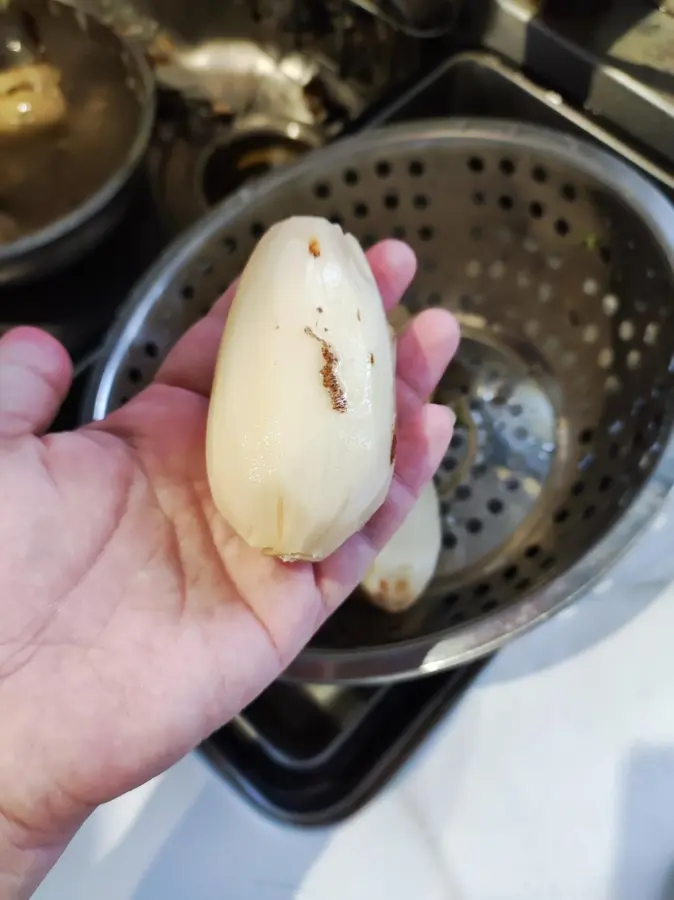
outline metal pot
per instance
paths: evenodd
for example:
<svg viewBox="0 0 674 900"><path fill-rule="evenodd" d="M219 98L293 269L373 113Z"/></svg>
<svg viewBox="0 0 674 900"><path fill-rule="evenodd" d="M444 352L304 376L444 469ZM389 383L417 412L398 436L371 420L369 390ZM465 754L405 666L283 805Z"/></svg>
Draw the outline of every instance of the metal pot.
<svg viewBox="0 0 674 900"><path fill-rule="evenodd" d="M5 138L0 145L0 211L17 219L23 233L18 239L0 245L0 285L37 279L76 260L95 246L121 218L126 208L135 175L147 149L152 132L155 107L154 76L143 54L100 22L70 5L52 0L13 0L12 11L29 15L38 31L43 60L61 72L63 92L70 107L64 127L35 136Z"/></svg>

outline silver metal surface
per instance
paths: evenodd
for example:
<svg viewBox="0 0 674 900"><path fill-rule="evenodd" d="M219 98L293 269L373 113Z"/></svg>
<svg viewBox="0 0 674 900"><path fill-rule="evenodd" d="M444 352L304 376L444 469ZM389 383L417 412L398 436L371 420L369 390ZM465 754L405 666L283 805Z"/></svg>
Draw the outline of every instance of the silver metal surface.
<svg viewBox="0 0 674 900"><path fill-rule="evenodd" d="M456 22L460 0L348 0L351 4L365 11L395 29L415 38L425 40L446 36L452 31Z"/></svg>
<svg viewBox="0 0 674 900"><path fill-rule="evenodd" d="M390 5L399 11L405 20L414 24L422 25L430 20L438 21L442 17L447 15L449 10L454 4L456 0L389 0Z"/></svg>
<svg viewBox="0 0 674 900"><path fill-rule="evenodd" d="M320 73L316 62L300 53L282 55L269 46L262 46L253 40L236 38L209 39L199 44L179 47L156 66L157 79L164 85L188 96L205 97L220 113L240 114L253 114L312 125L316 118L306 86Z"/></svg>
<svg viewBox="0 0 674 900"><path fill-rule="evenodd" d="M33 64L37 62L41 55L39 41L32 32L34 23L29 18L17 15L9 3L5 7L0 1L0 71L14 67Z"/></svg>
<svg viewBox="0 0 674 900"><path fill-rule="evenodd" d="M666 8L625 0L614 2L606 13L585 26L573 20L565 24L563 16L558 16L553 24L538 14L537 6L529 0L491 0L489 16L480 16L480 4L475 4L474 36L483 47L496 52L560 94L574 106L584 108L605 125L616 128L620 135L657 154L670 166L674 163L674 18Z"/></svg>
<svg viewBox="0 0 674 900"><path fill-rule="evenodd" d="M395 126L336 143L287 170L239 193L193 228L160 259L132 295L110 337L93 379L83 418L101 419L149 382L172 344L214 301L244 265L258 237L274 222L291 214L321 214L340 222L366 245L388 235L407 239L419 255L419 273L404 302L412 312L437 304L452 310L461 322L464 338L458 357L446 373L437 396L458 413L456 435L436 479L442 502L444 548L434 582L420 603L403 615L391 616L353 598L335 614L291 668L287 676L315 681L391 679L430 673L483 655L570 601L611 565L646 525L672 487L674 454L671 446L674 315L674 211L665 197L635 170L592 145L553 131L489 120Z"/></svg>
<svg viewBox="0 0 674 900"><path fill-rule="evenodd" d="M388 107L378 112L368 120L367 127L377 127L399 119L400 111L406 109L419 98L431 95L430 107L434 116L473 116L498 117L556 128L589 140L593 140L639 169L668 191L670 196L674 195L674 174L670 167L658 165L648 156L621 140L590 116L581 112L565 101L559 93L540 86L520 71L493 54L481 52L467 52L454 55L416 84L395 98ZM569 55L567 65L573 65L573 56Z"/></svg>
<svg viewBox="0 0 674 900"><path fill-rule="evenodd" d="M19 16L29 16L39 33L42 60L55 67L61 74L61 86L68 105L67 119L52 133L15 137L0 146L0 200L2 209L19 224L17 239L0 244L0 284L35 279L76 259L94 246L119 219L126 208L130 183L150 141L154 118L154 78L143 55L100 22L60 0L12 0L12 10Z"/></svg>
<svg viewBox="0 0 674 900"><path fill-rule="evenodd" d="M256 104L275 91L282 106L271 111L284 115L289 100L288 85L278 90L285 78L301 83L304 73L318 71L347 97L356 97L360 105L419 69L419 51L414 40L409 40L384 23L345 0L238 0L215 4L207 0L84 0L79 3L134 40L147 47L161 69L174 68L173 76L181 79L183 84L210 92L245 95L247 85L254 90L261 79L265 84L259 96L248 94ZM302 106L302 97L292 97L293 106ZM223 83L225 72L235 84Z"/></svg>

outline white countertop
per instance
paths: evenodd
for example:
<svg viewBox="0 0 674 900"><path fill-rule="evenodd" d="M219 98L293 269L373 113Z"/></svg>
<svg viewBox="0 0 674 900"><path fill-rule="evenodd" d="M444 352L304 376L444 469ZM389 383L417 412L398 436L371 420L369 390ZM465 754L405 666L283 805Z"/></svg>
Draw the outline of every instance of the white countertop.
<svg viewBox="0 0 674 900"><path fill-rule="evenodd" d="M674 586L674 538L666 517L660 517L651 533L591 595L502 651L389 787L358 814L340 826L316 831L277 825L251 808L195 754L158 779L99 810L77 837L36 896L40 900L334 900L652 900L674 899Z"/></svg>

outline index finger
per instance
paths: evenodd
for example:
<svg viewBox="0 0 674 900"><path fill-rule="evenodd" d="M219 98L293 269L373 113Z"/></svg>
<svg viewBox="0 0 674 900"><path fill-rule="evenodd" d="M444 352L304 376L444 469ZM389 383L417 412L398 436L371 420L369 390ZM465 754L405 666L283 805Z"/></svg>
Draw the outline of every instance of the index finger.
<svg viewBox="0 0 674 900"><path fill-rule="evenodd" d="M171 350L155 378L155 383L178 387L208 397L210 395L216 361L225 321L236 292L237 280L230 286L205 317L192 326ZM384 240L371 248L366 254L377 283L385 309L389 311L399 302L412 280L416 270L416 258L412 249L405 243L397 240Z"/></svg>

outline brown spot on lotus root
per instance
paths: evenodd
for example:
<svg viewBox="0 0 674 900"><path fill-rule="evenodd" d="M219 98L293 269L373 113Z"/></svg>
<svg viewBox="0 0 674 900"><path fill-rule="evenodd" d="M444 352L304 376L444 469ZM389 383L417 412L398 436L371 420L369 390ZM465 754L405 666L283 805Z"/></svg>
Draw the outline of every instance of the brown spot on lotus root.
<svg viewBox="0 0 674 900"><path fill-rule="evenodd" d="M344 390L337 374L339 359L329 343L314 333L311 328L305 327L305 333L315 339L320 344L324 364L320 371L323 385L328 393L333 410L342 413L347 411L347 402Z"/></svg>
<svg viewBox="0 0 674 900"><path fill-rule="evenodd" d="M390 462L392 466L395 462L396 456L397 436L395 423L393 427L392 436L390 454Z"/></svg>
<svg viewBox="0 0 674 900"><path fill-rule="evenodd" d="M369 360L371 365L374 365L374 361L375 361L373 352L372 354L371 352L369 355Z"/></svg>
<svg viewBox="0 0 674 900"><path fill-rule="evenodd" d="M315 238L310 240L308 247L312 256L319 257L321 252L319 243L317 239Z"/></svg>
<svg viewBox="0 0 674 900"><path fill-rule="evenodd" d="M361 315L360 310L357 310L357 320L360 321L361 321Z"/></svg>
<svg viewBox="0 0 674 900"><path fill-rule="evenodd" d="M378 585L378 589L372 599L391 611L400 611L410 606L415 599L411 583L406 578L396 578L392 584L387 579L381 579Z"/></svg>

